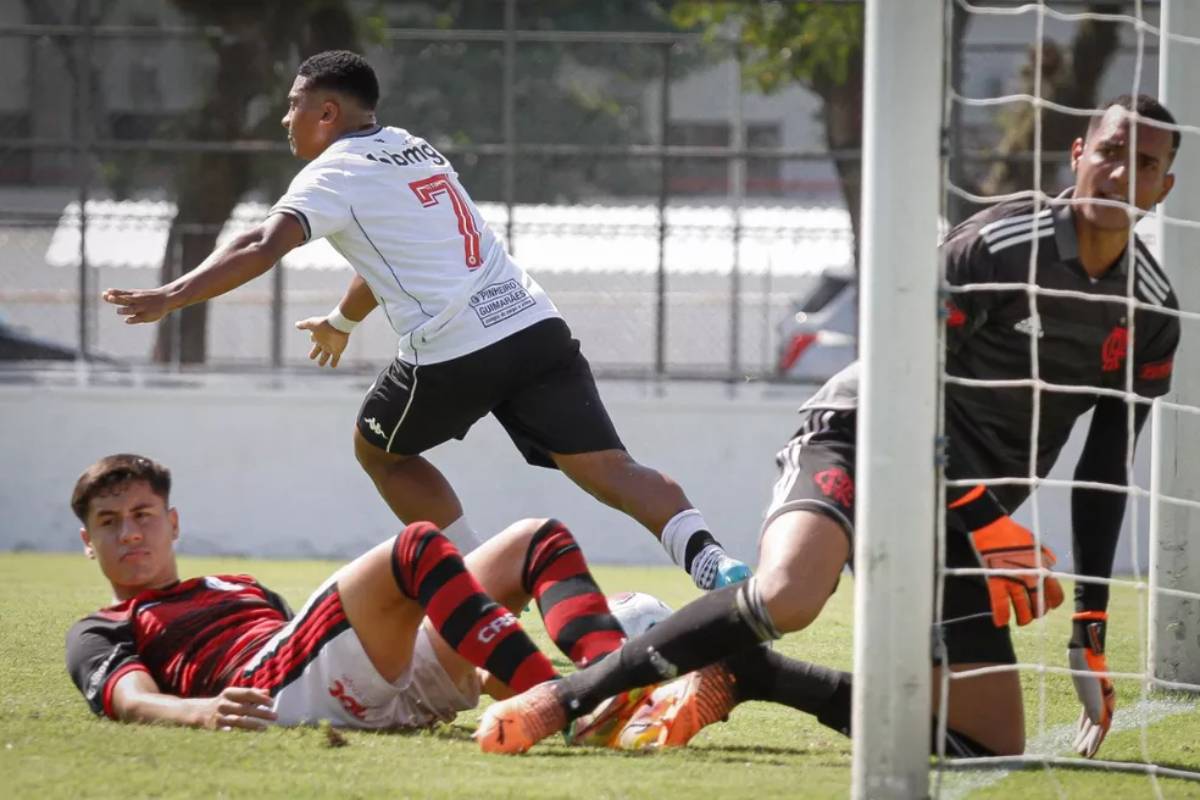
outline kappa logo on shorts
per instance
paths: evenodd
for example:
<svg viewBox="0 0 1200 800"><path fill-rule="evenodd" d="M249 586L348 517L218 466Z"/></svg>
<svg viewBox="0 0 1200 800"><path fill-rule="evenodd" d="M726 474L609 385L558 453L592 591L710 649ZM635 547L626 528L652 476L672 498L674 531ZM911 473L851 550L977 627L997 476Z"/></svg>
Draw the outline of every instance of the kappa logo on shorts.
<svg viewBox="0 0 1200 800"><path fill-rule="evenodd" d="M494 620L481 628L477 636L478 641L484 644L490 643L501 632L506 628L519 624L517 619L511 612L506 614Z"/></svg>
<svg viewBox="0 0 1200 800"><path fill-rule="evenodd" d="M381 438L387 438L382 427L375 417L363 419L368 428L375 434Z"/></svg>
<svg viewBox="0 0 1200 800"><path fill-rule="evenodd" d="M366 721L367 707L361 703L349 693L343 684L341 680L335 680L329 689L329 694L340 702L343 708L350 714L361 721Z"/></svg>
<svg viewBox="0 0 1200 800"><path fill-rule="evenodd" d="M844 507L849 508L853 505L854 497L854 482L845 470L834 467L816 473L813 478L814 483L825 495Z"/></svg>

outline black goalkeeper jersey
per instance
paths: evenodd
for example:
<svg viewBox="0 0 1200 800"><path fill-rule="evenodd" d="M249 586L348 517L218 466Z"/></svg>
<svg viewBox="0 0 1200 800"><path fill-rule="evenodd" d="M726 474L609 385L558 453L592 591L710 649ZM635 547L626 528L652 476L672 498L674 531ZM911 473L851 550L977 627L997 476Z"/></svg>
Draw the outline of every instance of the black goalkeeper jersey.
<svg viewBox="0 0 1200 800"><path fill-rule="evenodd" d="M1035 210L1031 202L1013 202L992 207L964 221L950 232L940 250L947 281L953 288L970 284L1001 284L999 288L951 292L947 304L946 373L951 376L985 380L1026 380L1037 377L1043 384L1038 401L1037 474L1045 477L1065 444L1077 419L1096 404L1097 393L1069 391L1083 386L1122 390L1130 386L1136 394L1150 399L1169 390L1173 356L1180 337L1179 318L1159 309L1178 309L1178 301L1163 270L1135 234L1132 282L1128 254L1124 254L1099 280L1090 278L1078 260L1078 245L1070 205L1061 202ZM1028 477L1036 395L1033 387L973 387L946 383L945 404L949 478ZM858 366L856 362L831 379L803 408L853 409L857 407ZM1077 296L1039 294L1034 317L1034 299L1026 290L1032 261L1035 265L1035 283L1041 289L1074 292ZM1028 490L997 491L1015 505ZM1131 288L1140 306L1131 318L1125 300ZM1037 338L1037 371L1034 375L1031 339Z"/></svg>

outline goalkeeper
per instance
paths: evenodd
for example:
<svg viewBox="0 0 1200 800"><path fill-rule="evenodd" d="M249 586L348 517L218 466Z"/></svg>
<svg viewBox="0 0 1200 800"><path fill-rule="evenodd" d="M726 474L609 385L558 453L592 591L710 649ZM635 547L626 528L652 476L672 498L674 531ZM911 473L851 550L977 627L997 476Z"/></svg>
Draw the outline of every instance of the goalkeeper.
<svg viewBox="0 0 1200 800"><path fill-rule="evenodd" d="M1047 475L1080 416L1093 411L1088 437L1074 475L1077 481L1125 487L1130 415L1126 397L1089 391L1092 387L1151 398L1167 392L1179 333L1178 304L1165 275L1131 229L1131 221L1166 197L1174 182L1170 169L1181 135L1152 123L1174 124L1171 114L1153 98L1124 96L1110 101L1071 147L1074 186L1050 202L1009 202L981 212L952 230L940 250L950 285L991 284L987 289L953 292L947 322L946 370L951 376L998 381L1043 381L1040 393L1027 385L946 386L947 477L964 483L948 497L946 566L1032 569L1028 576L947 576L944 580L944 618L935 630L934 675L1016 663L1008 622L1026 624L1064 601L1060 583L1046 572L1055 556L1008 516L1028 497L1029 483L994 480ZM774 700L813 714L830 728L850 732L850 674L784 659L762 643L807 626L817 617L852 554L858 372L854 364L832 379L803 407L801 428L778 455L780 474L762 531L758 576L700 598L595 666L491 707L476 733L485 751L519 752L623 689L660 682L709 665L699 673L659 687L619 736L624 744L636 747L682 744L745 699ZM950 682L945 752L959 756L1020 754L1024 748L1023 704L1018 673L1008 669ZM1112 721L1116 698L1106 671L1104 644L1108 586L1082 581L1076 587L1074 632L1067 651L1082 709L1075 747L1084 756L1094 756ZM1124 492L1075 488L1072 499L1075 569L1083 575L1109 578L1126 500ZM1148 405L1139 402L1131 412L1135 432L1144 424ZM1032 270L1038 286L1058 293L1035 296L1026 290Z"/></svg>

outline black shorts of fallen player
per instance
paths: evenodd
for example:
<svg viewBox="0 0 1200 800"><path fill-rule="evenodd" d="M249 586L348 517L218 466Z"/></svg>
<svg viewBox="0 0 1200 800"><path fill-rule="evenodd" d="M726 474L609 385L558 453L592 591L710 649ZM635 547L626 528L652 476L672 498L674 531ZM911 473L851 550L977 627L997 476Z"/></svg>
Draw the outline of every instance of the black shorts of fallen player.
<svg viewBox="0 0 1200 800"><path fill-rule="evenodd" d="M426 366L396 360L381 372L365 398L358 415L357 428L366 441L392 454L417 455L450 439L463 439L472 425L489 412L495 416L530 465L556 468L551 454L571 455L614 449L625 449L601 400L590 367L564 320L544 320L465 356Z"/></svg>
<svg viewBox="0 0 1200 800"><path fill-rule="evenodd" d="M853 410L813 409L802 412L800 428L775 458L780 472L762 529L789 511L804 510L825 515L840 525L851 542L851 555L854 547L856 414ZM980 576L947 575L942 584L943 599L941 619L932 626L932 661L936 664L988 663L1013 664L1016 658L1009 629L996 627L992 620L990 599L985 580ZM950 568L979 566L966 534L948 529L946 537L946 566Z"/></svg>

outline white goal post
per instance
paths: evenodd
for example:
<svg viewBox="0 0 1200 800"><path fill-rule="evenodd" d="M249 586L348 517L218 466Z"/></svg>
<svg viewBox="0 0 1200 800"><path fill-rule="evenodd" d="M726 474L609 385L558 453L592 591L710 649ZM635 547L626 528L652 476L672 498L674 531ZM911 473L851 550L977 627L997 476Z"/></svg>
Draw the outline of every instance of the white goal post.
<svg viewBox="0 0 1200 800"><path fill-rule="evenodd" d="M1200 98L1195 77L1200 74L1200 3L1195 0L1163 0L1161 24L1164 33L1160 46L1160 97L1182 126L1200 127ZM1160 680L1200 685L1200 600L1152 592L1150 599L1150 639L1148 672ZM1151 587L1200 593L1200 510L1151 497L1157 537L1151 540ZM1200 416L1155 408L1155 471L1162 496L1200 502ZM1167 270L1183 309L1200 309L1200 269L1195 254L1200 251L1200 230L1193 226L1163 222L1160 230L1161 262ZM1174 220L1200 220L1200 140L1187 134L1173 167L1177 184L1160 209L1162 216ZM1172 391L1167 399L1194 406L1200 403L1200 341L1195 341L1200 326L1184 324L1184 335L1176 355Z"/></svg>
<svg viewBox="0 0 1200 800"><path fill-rule="evenodd" d="M853 711L852 797L859 798L910 798L928 795L930 724L930 623L932 619L938 393L938 291L937 248L940 199L943 49L943 0L866 0L860 327L861 400L858 418Z"/></svg>

